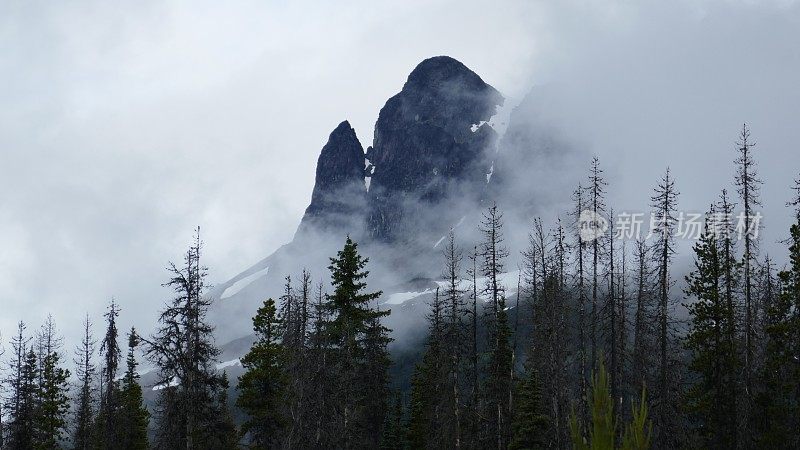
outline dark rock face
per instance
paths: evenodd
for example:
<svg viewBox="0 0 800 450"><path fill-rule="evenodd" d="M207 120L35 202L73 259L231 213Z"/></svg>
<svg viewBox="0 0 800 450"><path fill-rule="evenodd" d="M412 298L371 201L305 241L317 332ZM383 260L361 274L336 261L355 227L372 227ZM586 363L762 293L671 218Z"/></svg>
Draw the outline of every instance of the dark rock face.
<svg viewBox="0 0 800 450"><path fill-rule="evenodd" d="M463 211L486 194L488 173L496 146L497 134L486 122L495 114L497 105L503 104L503 97L463 64L450 57L440 56L424 60L411 72L401 92L389 99L381 110L375 128L373 145L364 152L354 131L345 120L332 133L318 160L315 185L310 202L297 233L324 231L342 235L347 233L372 243L388 243L422 241L427 245L428 233L437 237L463 215ZM436 208L445 199L449 206L442 212Z"/></svg>
<svg viewBox="0 0 800 450"><path fill-rule="evenodd" d="M387 242L403 240L418 230L429 209L445 198L479 197L486 186L486 174L489 168L485 154L485 149L492 148L498 136L490 126L481 124L495 114L497 105L502 105L503 97L477 75L461 63L450 57L440 56L422 61L411 73L401 92L389 99L381 111L375 127L373 146L368 149L367 156L372 167L366 221L367 235L376 241Z"/></svg>
<svg viewBox="0 0 800 450"><path fill-rule="evenodd" d="M322 150L317 163L315 183L310 204L306 210L297 233L312 231L310 230L357 234L362 225L366 201L366 190L364 177L365 163L364 152L354 130L346 120L334 129Z"/></svg>

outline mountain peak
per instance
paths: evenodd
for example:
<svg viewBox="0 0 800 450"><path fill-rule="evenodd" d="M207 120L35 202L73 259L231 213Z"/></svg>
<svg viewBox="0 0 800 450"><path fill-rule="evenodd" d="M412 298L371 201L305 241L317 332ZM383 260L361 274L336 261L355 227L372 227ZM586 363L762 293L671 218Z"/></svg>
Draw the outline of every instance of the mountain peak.
<svg viewBox="0 0 800 450"><path fill-rule="evenodd" d="M416 235L424 219L422 212L434 211L436 203L451 196L460 198L481 196L480 191L485 188L485 176L489 167L486 163L486 150L494 147L496 134L490 125L480 126L495 114L497 105L503 104L503 96L462 63L448 56L437 56L423 61L412 71L401 92L389 99L381 110L376 124L373 145L368 157L374 168L368 195L369 205L367 224L369 236L380 241L392 241Z"/></svg>
<svg viewBox="0 0 800 450"><path fill-rule="evenodd" d="M349 122L345 119L330 134L327 142L323 147L318 159L314 187L311 201L301 222L299 230L305 230L312 224L319 229L343 229L351 233L350 228L354 225L353 220L362 211L366 192L364 181L365 158L363 148Z"/></svg>
<svg viewBox="0 0 800 450"><path fill-rule="evenodd" d="M474 72L468 68L461 62L449 56L436 56L424 60L417 65L410 74L404 87L404 90L410 87L422 87L435 88L445 82L459 81L465 87L470 87L482 90L489 86Z"/></svg>
<svg viewBox="0 0 800 450"><path fill-rule="evenodd" d="M331 136L336 135L347 135L352 134L353 137L355 137L355 130L351 126L348 120L344 120L331 132Z"/></svg>

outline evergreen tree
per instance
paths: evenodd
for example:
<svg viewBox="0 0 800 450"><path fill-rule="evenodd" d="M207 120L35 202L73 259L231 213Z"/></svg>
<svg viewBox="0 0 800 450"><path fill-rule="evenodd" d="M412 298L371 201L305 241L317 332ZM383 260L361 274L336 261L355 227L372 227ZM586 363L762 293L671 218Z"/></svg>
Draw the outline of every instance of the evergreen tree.
<svg viewBox="0 0 800 450"><path fill-rule="evenodd" d="M69 409L68 382L70 374L68 370L60 367L61 357L57 351L53 350L43 357L43 366L41 370L41 381L36 390L38 400L35 411L34 424L36 438L35 448L45 450L60 448L66 423L66 416Z"/></svg>
<svg viewBox="0 0 800 450"><path fill-rule="evenodd" d="M613 409L613 401L610 394L610 385L607 373L601 358L598 371L593 377L591 402L592 406L591 419L591 429L585 429L583 424L573 412L570 421L570 429L574 450L612 450L618 448L625 450L646 450L650 448L651 424L647 417L646 395L643 389L638 409L632 402L632 421L625 426L625 431L622 438L621 445L617 445L617 421Z"/></svg>
<svg viewBox="0 0 800 450"><path fill-rule="evenodd" d="M229 397L228 393L230 386L227 372L223 371L214 381L214 390L210 392L213 398L200 418L203 423L198 442L202 442L201 447L212 450L233 450L239 447L239 434L229 407Z"/></svg>
<svg viewBox="0 0 800 450"><path fill-rule="evenodd" d="M622 441L622 450L647 450L651 447L652 424L648 418L646 389L643 388L638 408L631 401L631 422L625 426L625 430Z"/></svg>
<svg viewBox="0 0 800 450"><path fill-rule="evenodd" d="M118 342L118 332L116 321L119 314L119 308L114 299L112 298L104 315L106 322L106 331L101 342L100 353L103 358L103 363L101 371L101 390L100 407L97 415L95 435L95 447L99 449L113 449L120 440L116 433L122 428L119 420L120 408L118 400L119 387L117 381L117 376L121 354Z"/></svg>
<svg viewBox="0 0 800 450"><path fill-rule="evenodd" d="M10 393L6 400L6 409L8 416L4 443L8 448L25 450L34 448L34 434L33 421L35 412L36 392L37 358L30 348L30 338L24 336L26 325L19 321L17 334L12 338L11 342L13 353L9 369L9 377L7 382Z"/></svg>
<svg viewBox="0 0 800 450"><path fill-rule="evenodd" d="M761 376L763 387L756 400L759 412L757 444L759 448L795 448L800 445L800 437L797 432L800 428L800 355L800 215L796 215L798 221L790 227L789 263L787 268L778 274L781 286L779 294L767 311L766 324L766 355Z"/></svg>
<svg viewBox="0 0 800 450"><path fill-rule="evenodd" d="M180 394L178 386L161 385L159 386L154 386L158 393L155 403L154 412L155 421L154 422L155 427L154 439L152 448L165 450L186 448L186 444L184 436L186 429L185 416L182 410L185 406L183 404L183 396Z"/></svg>
<svg viewBox="0 0 800 450"><path fill-rule="evenodd" d="M25 450L37 448L37 422L39 394L37 382L38 369L37 364L38 359L33 349L29 349L25 355L21 371L20 388L19 396L20 400L19 408L15 416L12 416L9 446L15 449Z"/></svg>
<svg viewBox="0 0 800 450"><path fill-rule="evenodd" d="M379 307L372 316L368 319L366 331L363 338L364 354L363 368L359 372L361 379L358 383L376 395L365 395L359 403L362 413L361 419L364 424L366 444L371 448L379 447L382 428L389 410L389 368L392 364L387 345L393 340L389 336L390 330L382 325Z"/></svg>
<svg viewBox="0 0 800 450"><path fill-rule="evenodd" d="M130 329L128 336L128 350L126 360L126 367L119 392L120 415L119 420L118 441L115 448L127 450L143 450L148 448L148 440L147 431L150 415L143 402L143 395L139 380L140 376L137 372L138 364L134 353L139 343L139 338L134 327Z"/></svg>
<svg viewBox="0 0 800 450"><path fill-rule="evenodd" d="M699 379L687 393L690 409L695 416L704 448L717 448L721 449L736 448L736 430L737 421L735 395L736 385L735 375L738 369L736 349L727 338L730 328L734 327L733 321L734 315L725 301L722 286L724 271L717 234L712 224L714 213L713 206L707 217L706 226L694 248L695 256L695 269L686 278L687 285L686 294L693 302L686 305L691 318L690 330L686 337L686 347L691 353L690 369L698 375Z"/></svg>
<svg viewBox="0 0 800 450"><path fill-rule="evenodd" d="M397 391L394 398L389 412L386 417L386 421L383 427L383 434L381 440L380 450L403 450L405 441L405 430L403 425L404 417L404 413L401 392Z"/></svg>
<svg viewBox="0 0 800 450"><path fill-rule="evenodd" d="M369 273L365 268L369 260L358 254L357 244L348 237L343 248L331 262L329 269L331 273L333 293L326 295L325 308L332 319L325 324L326 339L330 349L332 375L329 380L334 383L338 391L330 421L332 445L349 448L354 446L377 447L381 436L381 426L385 419L387 407L389 356L386 347L388 340L388 330L379 321L391 311L380 311L371 307L370 303L380 298L381 292L366 293L366 279Z"/></svg>
<svg viewBox="0 0 800 450"><path fill-rule="evenodd" d="M566 298L564 275L565 248L563 231L560 226L553 232L552 237L544 231L541 220L537 218L534 222L533 231L529 234L530 246L523 254L525 261L525 280L532 304L532 334L527 363L540 377L543 402L548 405L547 414L552 425L548 430L546 442L556 447L562 447L565 443L567 398L569 387L567 381L567 359L568 359L566 323Z"/></svg>
<svg viewBox="0 0 800 450"><path fill-rule="evenodd" d="M447 354L443 344L446 328L444 306L437 287L433 298L428 316L428 335L425 351L421 360L417 365L411 380L410 415L407 430L407 439L410 447L416 449L449 447L451 443L443 425L444 415L449 397L445 388L448 376L447 367Z"/></svg>
<svg viewBox="0 0 800 450"><path fill-rule="evenodd" d="M188 450L206 448L213 443L228 441L228 436L209 436L208 432L227 431L220 427L218 421L223 419L228 407L220 402L220 391L225 389L223 376L217 372L216 366L219 350L214 344L213 329L206 318L211 301L204 293L207 268L201 264L202 245L198 228L194 241L184 256L184 263L180 268L172 262L168 268L171 278L165 285L175 291L175 297L160 314L158 328L153 336L146 341L146 355L158 370L157 386L159 393L157 412L155 447L167 449L184 448Z"/></svg>
<svg viewBox="0 0 800 450"><path fill-rule="evenodd" d="M617 426L613 408L613 401L610 394L610 388L608 375L601 358L598 371L593 377L591 401L591 429L586 430L573 412L570 424L570 428L574 449L614 449Z"/></svg>
<svg viewBox="0 0 800 450"><path fill-rule="evenodd" d="M242 426L242 435L257 448L268 449L280 447L282 433L285 421L281 410L286 384L286 375L284 371L284 349L280 341L282 323L276 312L275 302L271 299L267 299L252 318L256 341L241 361L245 372L239 379L239 394L236 404L248 415Z"/></svg>
<svg viewBox="0 0 800 450"><path fill-rule="evenodd" d="M514 408L514 414L512 424L512 438L508 446L509 450L529 450L549 448L547 436L550 432L550 422L548 416L543 412L546 410L541 393L540 381L536 369L529 369L527 376L520 381L517 387L516 402Z"/></svg>
<svg viewBox="0 0 800 450"><path fill-rule="evenodd" d="M6 371L7 375L3 380L5 389L9 394L5 397L3 406L8 417L4 423L3 436L4 445L9 442L9 436L14 434L12 426L16 418L19 414L21 401L20 397L22 384L22 370L26 353L28 340L24 335L25 327L24 323L20 321L17 325L17 333L12 338L10 342L13 352Z"/></svg>

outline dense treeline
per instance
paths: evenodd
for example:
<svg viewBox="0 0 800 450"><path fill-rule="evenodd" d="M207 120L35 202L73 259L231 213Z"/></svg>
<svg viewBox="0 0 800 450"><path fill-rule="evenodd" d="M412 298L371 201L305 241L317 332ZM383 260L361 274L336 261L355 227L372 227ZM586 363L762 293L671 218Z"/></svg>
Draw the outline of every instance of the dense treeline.
<svg viewBox="0 0 800 450"><path fill-rule="evenodd" d="M423 449L536 449L540 448L621 449L676 448L763 449L800 448L800 179L789 204L795 217L786 241L790 259L780 267L759 249L760 185L748 129L742 128L735 165L736 199L726 190L712 196L692 244L693 266L682 280L675 273L676 239L686 231L676 182L668 168L651 195L651 223L647 237L626 231L606 199L608 185L597 157L591 161L588 178L575 189L572 208L549 229L540 218L532 221L526 249L509 249L505 242L502 210L496 205L486 208L479 230L482 239L463 250L452 231L442 253L442 275L428 308L426 342L412 374L409 392L391 389L390 331L382 323L390 311L381 308L380 295L366 287L368 261L350 238L330 261L330 284L313 284L309 272L287 278L281 298L264 300L252 320L255 342L241 361L244 373L238 380L237 397L229 402L227 374L216 367L219 354L207 316L209 307L199 232L180 265L170 264L167 285L176 293L160 313L158 328L148 337L131 330L123 337L115 325L121 310L112 299L104 316L105 331L98 343L88 316L69 371L61 339L51 318L34 334L21 322L10 343L0 446L11 449L90 448L128 449L337 448ZM142 354L157 373L155 405L145 408L136 357ZM504 285L512 254L521 260L516 286ZM236 424L231 404L244 418Z"/></svg>

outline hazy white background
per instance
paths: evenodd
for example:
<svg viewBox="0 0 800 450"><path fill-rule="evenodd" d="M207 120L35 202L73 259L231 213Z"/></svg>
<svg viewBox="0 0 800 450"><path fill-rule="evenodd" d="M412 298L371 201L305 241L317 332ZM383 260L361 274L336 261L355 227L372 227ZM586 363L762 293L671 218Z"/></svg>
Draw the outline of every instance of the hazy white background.
<svg viewBox="0 0 800 450"><path fill-rule="evenodd" d="M450 1L354 2L129 2L39 2L6 0L0 4L0 330L5 341L20 318L36 327L50 311L71 341L87 311L99 325L104 306L113 295L123 307L122 324L149 330L169 293L162 288L167 260L179 260L196 225L201 226L212 282L228 279L290 239L311 195L316 158L330 131L343 119L350 120L365 147L370 144L375 119L385 100L400 89L408 73L422 59L442 53L458 58L514 102L535 85L548 92L545 118L602 160L612 182L609 192L618 209L644 208L656 178L671 164L686 209L702 210L732 177L736 134L743 121L751 123L765 185L763 192L770 242L784 235L789 215L782 209L792 180L800 169L800 87L800 7L788 1L566 2L478 2Z"/></svg>

